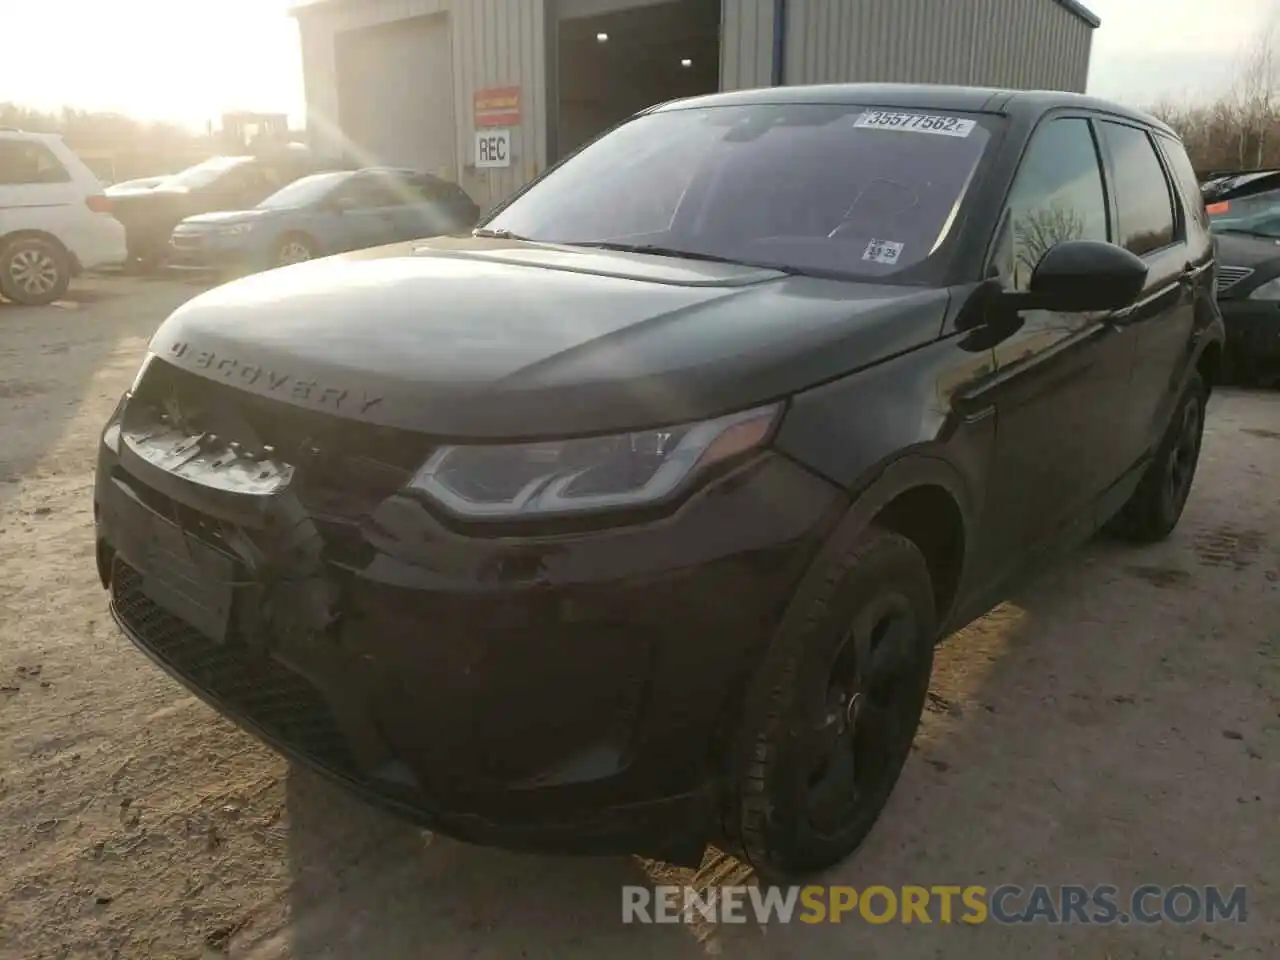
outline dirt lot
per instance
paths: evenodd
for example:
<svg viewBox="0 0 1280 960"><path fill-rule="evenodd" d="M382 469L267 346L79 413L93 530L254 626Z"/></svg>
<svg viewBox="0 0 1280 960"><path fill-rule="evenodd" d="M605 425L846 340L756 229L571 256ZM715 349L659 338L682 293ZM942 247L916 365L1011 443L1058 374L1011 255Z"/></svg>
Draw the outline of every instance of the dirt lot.
<svg viewBox="0 0 1280 960"><path fill-rule="evenodd" d="M830 879L854 885L1031 883L1249 885L1249 922L1208 927L819 926L623 927L618 886L676 873L638 861L536 858L468 847L403 826L281 760L184 693L128 645L111 625L92 561L91 484L96 432L136 369L146 338L168 311L197 290L179 283L112 280L86 282L70 303L40 310L0 307L0 957L609 958L728 956L750 958L1192 958L1280 957L1280 394L1223 391L1213 402L1201 471L1182 527L1169 543L1141 551L1096 543L943 647L924 733L887 814L860 856ZM697 880L742 875L736 864L714 860Z"/></svg>

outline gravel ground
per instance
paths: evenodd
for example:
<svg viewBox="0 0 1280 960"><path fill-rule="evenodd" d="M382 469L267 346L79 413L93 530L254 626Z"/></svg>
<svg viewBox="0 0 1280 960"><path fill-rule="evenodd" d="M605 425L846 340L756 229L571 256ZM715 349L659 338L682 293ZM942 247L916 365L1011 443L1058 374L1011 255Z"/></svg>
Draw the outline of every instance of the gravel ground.
<svg viewBox="0 0 1280 960"><path fill-rule="evenodd" d="M289 765L183 692L116 634L94 574L91 516L92 467L97 431L137 367L146 339L165 314L197 289L177 282L105 279L81 282L68 302L40 310L0 305L0 957L502 958L841 958L1190 958L1280 955L1280 394L1221 391L1212 402L1201 471L1182 526L1166 544L1138 550L1098 542L1064 562L941 649L926 725L890 808L860 855L829 878L840 884L1162 884L1247 884L1249 922L1190 928L898 925L625 927L620 922L620 885L668 880L699 883L746 875L740 864L712 857L697 876L637 860L538 858L464 846L402 825Z"/></svg>

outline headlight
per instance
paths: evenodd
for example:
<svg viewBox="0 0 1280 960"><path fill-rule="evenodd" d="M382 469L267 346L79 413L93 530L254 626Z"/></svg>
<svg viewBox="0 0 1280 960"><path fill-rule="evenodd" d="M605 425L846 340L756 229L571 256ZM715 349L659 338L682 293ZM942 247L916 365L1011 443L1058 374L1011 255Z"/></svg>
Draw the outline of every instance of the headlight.
<svg viewBox="0 0 1280 960"><path fill-rule="evenodd" d="M1257 300L1280 301L1280 276L1271 280L1265 282L1257 287L1248 295L1248 299Z"/></svg>
<svg viewBox="0 0 1280 960"><path fill-rule="evenodd" d="M473 520L569 514L653 504L674 495L709 466L757 447L767 439L782 407L776 404L707 421L611 436L497 446L447 446L438 448L409 484L453 513Z"/></svg>
<svg viewBox="0 0 1280 960"><path fill-rule="evenodd" d="M253 225L250 223L241 223L219 228L217 232L222 236L236 236L245 234L251 231Z"/></svg>

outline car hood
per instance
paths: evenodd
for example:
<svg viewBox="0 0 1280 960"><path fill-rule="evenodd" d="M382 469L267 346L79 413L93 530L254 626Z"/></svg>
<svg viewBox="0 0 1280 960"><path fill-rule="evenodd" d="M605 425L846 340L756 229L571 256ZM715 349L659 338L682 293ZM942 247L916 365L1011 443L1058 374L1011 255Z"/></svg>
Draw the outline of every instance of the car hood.
<svg viewBox="0 0 1280 960"><path fill-rule="evenodd" d="M254 221L279 215L284 211L272 209L256 209L210 212L187 217L182 222L182 226L210 227L223 226Z"/></svg>
<svg viewBox="0 0 1280 960"><path fill-rule="evenodd" d="M768 269L568 247L471 238L438 238L318 260L246 278L214 289L181 306L156 332L150 348L158 358L213 380L315 411L448 437L510 439L629 429L685 422L772 401L933 340L940 334L948 292L792 276Z"/></svg>
<svg viewBox="0 0 1280 960"><path fill-rule="evenodd" d="M1261 238L1240 234L1214 233L1218 261L1221 265L1257 269L1270 262L1280 260L1280 240Z"/></svg>

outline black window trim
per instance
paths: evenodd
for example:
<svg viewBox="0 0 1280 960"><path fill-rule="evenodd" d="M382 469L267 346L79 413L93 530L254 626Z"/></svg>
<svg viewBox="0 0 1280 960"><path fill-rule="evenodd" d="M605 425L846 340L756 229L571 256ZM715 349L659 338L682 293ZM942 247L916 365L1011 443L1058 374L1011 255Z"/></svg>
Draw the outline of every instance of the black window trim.
<svg viewBox="0 0 1280 960"><path fill-rule="evenodd" d="M1115 202L1109 179L1100 136L1094 122L1098 115L1090 111L1067 107L1049 111L1039 118L1030 132L1025 138L1012 175L1001 198L995 223L988 240L986 253L982 261L982 277L989 277L1010 199L1017 184L1025 162L1039 132L1054 121L1075 119L1084 121L1092 139L1099 177L1103 192L1104 212L1108 242L1114 242L1118 222Z"/></svg>
<svg viewBox="0 0 1280 960"><path fill-rule="evenodd" d="M1161 149L1153 140L1154 131L1147 126L1109 115L1099 116L1095 120L1136 130L1143 134L1157 161L1163 175L1174 228L1171 242L1138 255L1144 260L1160 256L1187 242L1185 223L1180 220L1182 213L1178 190L1171 176ZM1116 176L1115 160L1100 129L1094 132L1099 145L1103 153L1106 179L1111 182ZM1117 230L1120 223L1118 201L1115 206Z"/></svg>

